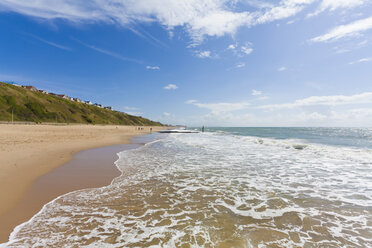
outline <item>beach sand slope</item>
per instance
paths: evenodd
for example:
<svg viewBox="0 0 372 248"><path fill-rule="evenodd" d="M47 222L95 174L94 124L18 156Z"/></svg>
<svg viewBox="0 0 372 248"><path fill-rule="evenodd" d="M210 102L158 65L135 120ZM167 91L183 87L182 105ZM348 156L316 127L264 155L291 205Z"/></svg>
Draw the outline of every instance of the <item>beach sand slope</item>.
<svg viewBox="0 0 372 248"><path fill-rule="evenodd" d="M90 125L67 125L63 126L49 125L14 125L0 124L0 131L0 217L5 214L20 200L27 190L30 185L39 177L47 173L70 160L73 154L79 151L92 148L129 143L131 138L135 135L149 133L151 127L144 127L140 130L133 126L112 126ZM163 129L163 127L152 127L152 131Z"/></svg>

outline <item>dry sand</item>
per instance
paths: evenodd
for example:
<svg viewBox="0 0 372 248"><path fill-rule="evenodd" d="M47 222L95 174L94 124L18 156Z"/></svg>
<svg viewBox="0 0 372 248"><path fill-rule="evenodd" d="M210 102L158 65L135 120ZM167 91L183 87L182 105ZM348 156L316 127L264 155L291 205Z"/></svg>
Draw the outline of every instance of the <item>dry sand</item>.
<svg viewBox="0 0 372 248"><path fill-rule="evenodd" d="M110 126L76 125L59 126L43 125L10 125L2 124L0 130L0 220L3 231L0 235L0 243L7 241L8 236L15 222L26 221L30 213L21 213L16 217L16 208L24 205L25 198L34 198L30 192L34 191L43 184L42 182L32 188L31 186L37 179L70 160L75 153L82 150L99 147L130 143L130 139L135 135L149 133L151 127L143 127L142 131L133 126ZM46 190L43 194L41 201L50 200L49 197L55 197L59 192L64 193L68 188L64 187L62 191L55 189ZM106 179L96 179L91 182L93 187L108 183L117 171L107 171L109 174ZM34 209L37 209L44 204L37 200L33 199ZM107 152L111 156L116 153L114 148ZM154 132L163 128L161 127L152 127ZM77 185L77 188L87 186L88 184ZM96 171L102 170L102 168L96 167ZM26 200L27 204L31 203L31 200ZM5 227L11 229L4 231ZM81 172L81 176L85 175ZM23 212L28 208L24 208Z"/></svg>

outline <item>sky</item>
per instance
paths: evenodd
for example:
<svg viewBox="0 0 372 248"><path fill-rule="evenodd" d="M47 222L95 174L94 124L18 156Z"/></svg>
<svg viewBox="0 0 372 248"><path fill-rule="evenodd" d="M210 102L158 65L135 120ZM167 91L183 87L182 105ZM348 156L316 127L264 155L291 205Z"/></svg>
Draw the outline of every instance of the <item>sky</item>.
<svg viewBox="0 0 372 248"><path fill-rule="evenodd" d="M145 0L0 0L0 81L15 82L99 103L130 114L142 116L164 123L194 126L365 126L372 127L372 0Z"/></svg>

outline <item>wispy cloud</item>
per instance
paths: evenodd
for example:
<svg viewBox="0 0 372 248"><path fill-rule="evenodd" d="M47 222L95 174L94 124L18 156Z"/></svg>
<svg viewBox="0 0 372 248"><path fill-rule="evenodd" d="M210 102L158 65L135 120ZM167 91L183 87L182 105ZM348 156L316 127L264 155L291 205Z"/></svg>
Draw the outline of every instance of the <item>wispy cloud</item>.
<svg viewBox="0 0 372 248"><path fill-rule="evenodd" d="M219 114L227 112L242 110L247 108L251 104L248 102L239 102L231 103L227 102L211 103L200 103L194 100L190 100L185 103L187 104L191 104L200 108L202 108L210 110L212 114L218 115Z"/></svg>
<svg viewBox="0 0 372 248"><path fill-rule="evenodd" d="M151 70L160 70L160 67L158 66L146 66L146 69Z"/></svg>
<svg viewBox="0 0 372 248"><path fill-rule="evenodd" d="M365 46L368 42L368 40L364 40L358 43L359 48L360 47Z"/></svg>
<svg viewBox="0 0 372 248"><path fill-rule="evenodd" d="M138 110L138 108L137 107L133 107L125 106L124 109L125 110L131 111Z"/></svg>
<svg viewBox="0 0 372 248"><path fill-rule="evenodd" d="M262 91L255 90L253 89L251 94L254 96L257 96L262 95Z"/></svg>
<svg viewBox="0 0 372 248"><path fill-rule="evenodd" d="M272 110L281 109L287 109L299 107L312 106L317 106L321 105L330 106L343 105L372 103L372 92L364 92L364 93L347 96L343 95L323 96L313 96L306 98L297 100L291 103L277 104L263 105L255 108Z"/></svg>
<svg viewBox="0 0 372 248"><path fill-rule="evenodd" d="M233 35L237 32L238 28L243 26L250 27L294 16L316 0L286 0L278 1L274 4L250 0L248 4L260 7L255 11L243 4L243 9L237 10L229 0L212 1L188 0L180 0L176 1L172 0L152 1L145 0L129 1L105 0L107 1L61 0L32 0L26 1L16 0L0 1L0 11L12 11L31 16L47 19L65 19L72 22L83 23L101 22L118 24L128 29L132 29L141 35L157 43L160 42L149 34L143 34L145 31L134 29L137 23L149 23L158 22L168 30L172 31L176 27L183 27L192 39L193 44L200 44L206 36L220 37L224 35Z"/></svg>
<svg viewBox="0 0 372 248"><path fill-rule="evenodd" d="M196 56L200 58L209 58L213 57L211 55L211 51L207 50L203 51L198 51L196 52Z"/></svg>
<svg viewBox="0 0 372 248"><path fill-rule="evenodd" d="M336 54L340 54L347 53L351 51L350 49L338 49L337 51L336 49Z"/></svg>
<svg viewBox="0 0 372 248"><path fill-rule="evenodd" d="M227 47L227 51L228 50L232 51L235 55L239 57L243 57L243 56L251 54L254 50L253 48L253 44L250 42L245 42L245 44L240 46L238 43L232 44L231 44Z"/></svg>
<svg viewBox="0 0 372 248"><path fill-rule="evenodd" d="M241 68L245 67L246 64L244 62L241 62L237 63L235 67L237 68Z"/></svg>
<svg viewBox="0 0 372 248"><path fill-rule="evenodd" d="M135 25L133 22L130 26L126 26L128 29L151 44L159 47L166 48L167 46L165 43L156 38L152 35L140 27L140 25Z"/></svg>
<svg viewBox="0 0 372 248"><path fill-rule="evenodd" d="M229 50L235 50L237 48L237 44L231 44L226 48Z"/></svg>
<svg viewBox="0 0 372 248"><path fill-rule="evenodd" d="M191 99L189 100L188 100L184 103L188 104L192 104L197 102L197 100Z"/></svg>
<svg viewBox="0 0 372 248"><path fill-rule="evenodd" d="M124 112L130 115L138 116L142 116L143 114L143 112L141 112L140 113L139 108L135 107L134 107L127 106L123 107Z"/></svg>
<svg viewBox="0 0 372 248"><path fill-rule="evenodd" d="M279 70L277 71L281 72L287 70L287 67L283 66L277 69Z"/></svg>
<svg viewBox="0 0 372 248"><path fill-rule="evenodd" d="M245 4L246 3L251 6L254 7L261 9L267 8L271 8L275 5L273 4L265 1L257 0L245 0Z"/></svg>
<svg viewBox="0 0 372 248"><path fill-rule="evenodd" d="M317 15L324 11L328 10L330 11L334 11L337 9L343 8L344 9L354 8L354 7L362 5L368 1L366 0L322 0L319 6L315 12L308 14L308 17L316 16Z"/></svg>
<svg viewBox="0 0 372 248"><path fill-rule="evenodd" d="M283 19L288 18L297 14L303 10L306 6L311 4L316 1L312 0L282 0L284 1L280 1L278 5L275 5L269 8L265 9L265 11L260 13L255 20L255 24L262 24L272 22L276 20L280 20Z"/></svg>
<svg viewBox="0 0 372 248"><path fill-rule="evenodd" d="M350 62L349 64L351 65L359 63L369 62L372 61L372 57L367 57L369 58L364 58L354 61Z"/></svg>
<svg viewBox="0 0 372 248"><path fill-rule="evenodd" d="M252 49L251 44L247 44L241 47L241 52L247 55L252 53L253 51L253 47Z"/></svg>
<svg viewBox="0 0 372 248"><path fill-rule="evenodd" d="M57 48L68 51L71 51L72 49L66 46L55 43L56 42L49 41L35 35L27 33L24 33L24 34L33 38L44 43L54 47Z"/></svg>
<svg viewBox="0 0 372 248"><path fill-rule="evenodd" d="M100 48L93 45L88 44L76 39L73 39L82 45L95 51L108 56L118 59L122 61L135 63L139 64L143 64L143 62L139 60L123 56L117 53Z"/></svg>
<svg viewBox="0 0 372 248"><path fill-rule="evenodd" d="M312 42L325 42L338 40L345 37L351 37L356 36L368 30L372 29L372 17L371 17L363 19L359 20L358 20L348 24L339 26L331 30L327 33L325 34L311 39Z"/></svg>
<svg viewBox="0 0 372 248"><path fill-rule="evenodd" d="M169 84L165 86L164 89L167 90L174 90L178 89L178 86L174 84Z"/></svg>

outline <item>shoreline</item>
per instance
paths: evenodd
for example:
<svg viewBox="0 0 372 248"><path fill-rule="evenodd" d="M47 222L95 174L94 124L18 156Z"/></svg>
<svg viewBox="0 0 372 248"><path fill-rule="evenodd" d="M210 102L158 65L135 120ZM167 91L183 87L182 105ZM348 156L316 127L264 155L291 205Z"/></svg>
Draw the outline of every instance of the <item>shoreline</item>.
<svg viewBox="0 0 372 248"><path fill-rule="evenodd" d="M16 226L27 221L41 209L46 203L63 194L80 189L94 187L99 187L109 184L111 180L120 174L114 163L117 159L116 154L130 146L132 137L150 133L150 127L145 127L141 130L137 130L136 126L91 126L87 125L67 126L47 126L1 125L0 134L0 189L0 198L3 202L0 207L0 243L7 242L10 234ZM151 127L154 132L167 127ZM86 159L90 156L96 157L92 160ZM88 168L90 173L86 173Z"/></svg>

